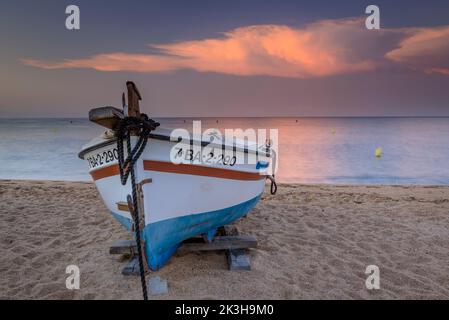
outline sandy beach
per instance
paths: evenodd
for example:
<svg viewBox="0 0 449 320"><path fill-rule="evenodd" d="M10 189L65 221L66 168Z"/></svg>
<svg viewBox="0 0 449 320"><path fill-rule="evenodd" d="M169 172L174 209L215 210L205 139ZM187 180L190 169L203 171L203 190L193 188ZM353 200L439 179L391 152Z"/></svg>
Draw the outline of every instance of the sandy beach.
<svg viewBox="0 0 449 320"><path fill-rule="evenodd" d="M279 185L279 193L273 197L267 192L252 213L237 223L240 233L257 235L259 246L250 251L252 271L228 271L225 254L217 252L194 253L181 256L175 255L162 270L150 273L168 280L169 294L156 297L160 299L449 299L449 187L417 186L367 186ZM110 255L109 247L116 240L130 236L108 213L92 183L0 180L0 299L141 299L141 289L138 277L121 275L121 271L126 263L123 257ZM65 288L65 267L71 264L78 265L81 271L81 289L71 291ZM373 264L380 268L380 290L367 290L365 286L365 268Z"/></svg>

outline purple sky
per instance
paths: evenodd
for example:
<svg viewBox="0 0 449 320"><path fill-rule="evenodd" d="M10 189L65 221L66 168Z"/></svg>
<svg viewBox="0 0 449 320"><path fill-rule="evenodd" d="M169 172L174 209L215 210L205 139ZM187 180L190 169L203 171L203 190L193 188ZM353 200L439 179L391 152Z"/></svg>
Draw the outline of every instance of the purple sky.
<svg viewBox="0 0 449 320"><path fill-rule="evenodd" d="M0 3L0 117L86 117L90 107L109 105L120 106L120 97L127 79L136 82L143 96L142 110L153 117L176 116L184 117L301 116L449 116L449 3L445 1L377 1L381 14L381 30L366 30L365 23L367 1L314 1L308 4L295 1L198 1L187 3L183 1L75 1L19 1ZM81 30L70 31L65 28L65 6L76 3L81 9Z"/></svg>

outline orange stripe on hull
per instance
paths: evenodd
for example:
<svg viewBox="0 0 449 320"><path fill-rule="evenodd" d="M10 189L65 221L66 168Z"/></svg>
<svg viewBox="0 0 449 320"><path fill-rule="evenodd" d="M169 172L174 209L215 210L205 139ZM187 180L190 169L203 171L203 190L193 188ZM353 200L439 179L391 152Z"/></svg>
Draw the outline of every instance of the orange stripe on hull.
<svg viewBox="0 0 449 320"><path fill-rule="evenodd" d="M202 166L186 164L175 164L167 162L158 161L144 160L144 169L146 170L162 172L181 174L186 174L219 178L237 180L260 180L266 177L265 176L255 173L217 168L206 166Z"/></svg>
<svg viewBox="0 0 449 320"><path fill-rule="evenodd" d="M231 170L211 167L186 164L175 164L167 162L158 161L144 160L144 170L180 174L186 174L219 178L236 180L255 181L260 180L266 177L257 173ZM112 165L107 167L101 168L90 172L90 173L94 181L112 176L119 175L119 165Z"/></svg>
<svg viewBox="0 0 449 320"><path fill-rule="evenodd" d="M95 170L91 172L90 173L93 179L93 180L97 180L105 178L112 176L118 175L120 174L119 167L117 164L115 165L113 165Z"/></svg>

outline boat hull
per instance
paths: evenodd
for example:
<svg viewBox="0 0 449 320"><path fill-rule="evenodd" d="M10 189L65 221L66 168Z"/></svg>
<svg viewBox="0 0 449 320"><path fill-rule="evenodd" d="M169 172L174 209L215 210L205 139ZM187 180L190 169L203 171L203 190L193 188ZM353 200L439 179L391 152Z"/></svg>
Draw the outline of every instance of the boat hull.
<svg viewBox="0 0 449 320"><path fill-rule="evenodd" d="M221 226L231 223L236 220L249 213L252 208L256 205L260 198L260 194L259 196L239 204L230 207L209 212L173 218L146 225L142 234L145 241L145 252L147 259L148 266L153 270L157 270L165 265L176 250L181 242L200 234L207 234L210 230L214 231ZM131 231L132 220L112 211L113 216L127 229Z"/></svg>
<svg viewBox="0 0 449 320"><path fill-rule="evenodd" d="M145 226L142 232L142 237L145 241L145 252L148 265L153 271L162 267L176 250L180 243L186 239L202 234L211 237L217 228L230 223L245 215L257 204L264 189L265 177L257 164L234 164L233 166L215 163L211 165L195 164L175 164L170 161L170 151L174 146L174 142L149 139L146 149L135 165L136 181L152 181L142 185L143 206ZM131 194L131 186L129 181L123 186L120 181L117 159L113 157L110 161L93 167L90 171L99 192L109 210L117 220L130 231L132 226L132 219L128 211L118 204L126 201L127 194ZM111 144L92 149L83 157L91 162L93 158L101 155L114 154L116 145Z"/></svg>

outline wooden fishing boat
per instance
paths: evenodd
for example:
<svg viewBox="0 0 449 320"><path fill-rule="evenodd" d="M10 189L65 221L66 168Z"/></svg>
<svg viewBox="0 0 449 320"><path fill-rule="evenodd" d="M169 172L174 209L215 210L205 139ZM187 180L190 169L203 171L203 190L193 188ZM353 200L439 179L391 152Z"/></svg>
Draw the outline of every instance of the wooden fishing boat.
<svg viewBox="0 0 449 320"><path fill-rule="evenodd" d="M231 223L249 212L260 199L270 167L270 161L273 155L268 144L261 147L235 140L230 144L215 138L206 140L201 138L192 137L188 144L180 144L179 140L173 139L172 130L156 126L151 132L141 155L134 163L135 182L137 186L138 207L141 219L139 223L146 260L151 270L156 270L163 266L176 250L182 241L197 235L203 235L206 240L211 240L218 227ZM124 110L111 107L96 108L90 111L90 120L110 129L110 132L97 137L82 147L78 157L88 161L89 171L105 204L114 217L128 230L133 230L135 226L132 213L132 206L126 198L132 193L132 181L128 180L124 186L121 182L117 130L117 124L128 115L139 116L138 103L140 95L133 83L128 82L128 105L124 105ZM202 155L202 161L195 163L193 153L194 145L198 145ZM254 155L257 160L251 163L236 161L241 157L249 159L248 155ZM131 145L138 143L138 136L130 136ZM176 156L184 161L173 161L173 150ZM226 151L230 154L229 159L224 155Z"/></svg>

